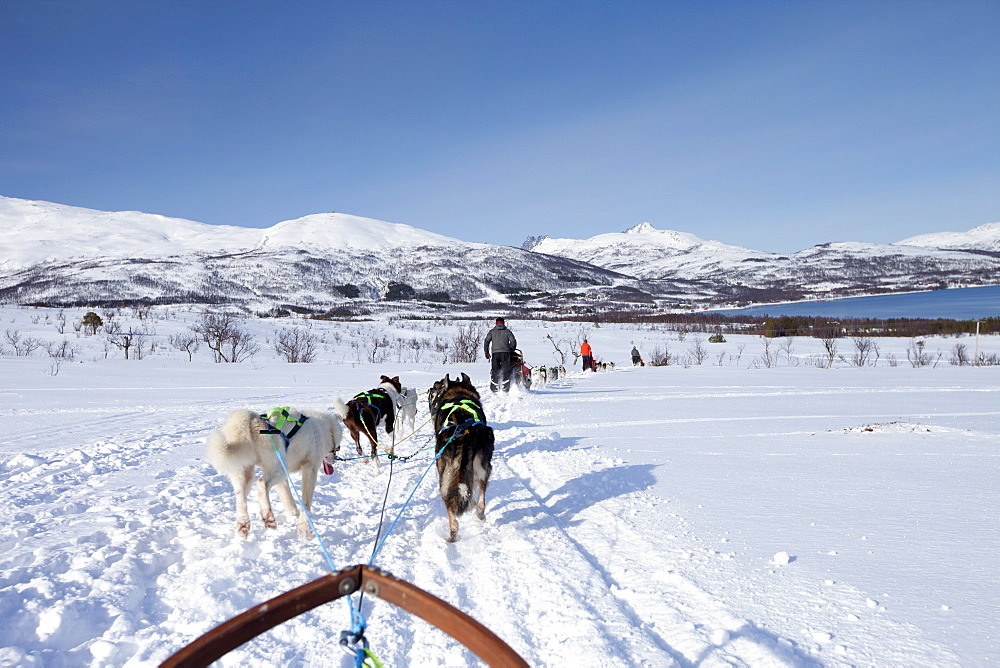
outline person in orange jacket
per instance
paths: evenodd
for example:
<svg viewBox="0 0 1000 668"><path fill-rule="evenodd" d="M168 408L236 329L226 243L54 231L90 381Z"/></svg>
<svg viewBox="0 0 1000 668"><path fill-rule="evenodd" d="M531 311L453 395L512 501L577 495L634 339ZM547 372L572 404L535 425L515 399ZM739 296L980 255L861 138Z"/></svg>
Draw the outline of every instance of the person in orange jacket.
<svg viewBox="0 0 1000 668"><path fill-rule="evenodd" d="M583 368L584 371L589 370L596 371L593 362L593 356L591 347L586 339L584 339L581 348L581 352Z"/></svg>

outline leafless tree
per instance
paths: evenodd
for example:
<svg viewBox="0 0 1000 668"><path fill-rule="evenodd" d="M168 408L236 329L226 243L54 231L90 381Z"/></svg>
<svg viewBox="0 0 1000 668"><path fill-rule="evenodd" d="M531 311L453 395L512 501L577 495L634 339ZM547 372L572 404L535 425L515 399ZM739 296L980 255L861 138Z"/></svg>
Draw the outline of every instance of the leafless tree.
<svg viewBox="0 0 1000 668"><path fill-rule="evenodd" d="M23 337L18 330L5 330L5 339L13 348L16 356L29 356L37 349L41 346L41 341L32 337Z"/></svg>
<svg viewBox="0 0 1000 668"><path fill-rule="evenodd" d="M702 365L708 353L707 349L704 344L704 341L699 337L695 337L688 352L693 361L696 365Z"/></svg>
<svg viewBox="0 0 1000 668"><path fill-rule="evenodd" d="M925 349L925 341L914 340L907 348L906 352L908 361L910 362L912 367L917 368L930 365L931 363L930 354Z"/></svg>
<svg viewBox="0 0 1000 668"><path fill-rule="evenodd" d="M788 336L786 337L782 337L782 342L779 346L779 351L784 352L786 359L786 365L792 365L792 350L795 340L795 336Z"/></svg>
<svg viewBox="0 0 1000 668"><path fill-rule="evenodd" d="M566 354L563 348L567 343L564 339L560 339L557 341L551 334L547 334L546 337L554 347L554 354L559 357L559 364L566 366Z"/></svg>
<svg viewBox="0 0 1000 668"><path fill-rule="evenodd" d="M141 360L155 347L155 342L150 339L143 339L151 334L145 327L137 329L131 326L126 329L119 321L112 321L104 326L107 334L107 341L112 345L122 350L126 361L132 357Z"/></svg>
<svg viewBox="0 0 1000 668"><path fill-rule="evenodd" d="M956 343L952 351L949 361L952 365L962 366L970 364L970 357L967 346L961 343Z"/></svg>
<svg viewBox="0 0 1000 668"><path fill-rule="evenodd" d="M300 328L284 328L278 331L275 349L288 363L310 363L314 361L316 355L317 337L310 331Z"/></svg>
<svg viewBox="0 0 1000 668"><path fill-rule="evenodd" d="M67 320L64 311L60 310L57 314L55 318L56 324L56 329L59 334L64 334L66 326Z"/></svg>
<svg viewBox="0 0 1000 668"><path fill-rule="evenodd" d="M182 333L174 335L170 335L168 341L173 348L189 353L189 361L193 361L193 355L199 347L200 343L199 339L192 333Z"/></svg>
<svg viewBox="0 0 1000 668"><path fill-rule="evenodd" d="M65 337L60 343L49 343L44 346L50 357L59 360L73 361L76 355L81 352L80 348L71 344Z"/></svg>
<svg viewBox="0 0 1000 668"><path fill-rule="evenodd" d="M851 359L851 365L858 367L862 367L867 366L873 351L873 341L870 337L856 336L852 340L855 350L854 354Z"/></svg>
<svg viewBox="0 0 1000 668"><path fill-rule="evenodd" d="M826 368L828 369L832 367L833 363L837 356L838 346L837 338L835 334L825 334L820 337L820 339L823 345L826 357Z"/></svg>
<svg viewBox="0 0 1000 668"><path fill-rule="evenodd" d="M236 363L244 361L259 352L259 347L255 342L252 335L241 327L236 316L228 313L215 314L211 313L205 313L200 320L191 327L192 331L199 336L213 352L216 363Z"/></svg>
<svg viewBox="0 0 1000 668"><path fill-rule="evenodd" d="M380 337L376 334L370 334L366 340L366 349L372 349L367 360L374 364L380 363L385 361L385 351L390 345L388 338L384 336Z"/></svg>
<svg viewBox="0 0 1000 668"><path fill-rule="evenodd" d="M480 351L486 331L481 323L470 322L465 326L460 326L457 332L450 342L450 352L449 361L453 363L473 363L479 359Z"/></svg>
<svg viewBox="0 0 1000 668"><path fill-rule="evenodd" d="M766 337L762 337L764 349L761 357L755 360L757 366L761 366L765 368L770 368L774 366L776 362L776 355L771 350L771 338L764 336Z"/></svg>

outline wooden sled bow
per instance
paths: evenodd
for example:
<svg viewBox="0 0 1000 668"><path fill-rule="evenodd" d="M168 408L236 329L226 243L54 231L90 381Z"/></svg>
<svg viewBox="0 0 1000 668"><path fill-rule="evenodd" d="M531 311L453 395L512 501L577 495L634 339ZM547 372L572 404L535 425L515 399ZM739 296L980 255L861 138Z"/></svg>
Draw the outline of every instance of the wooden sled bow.
<svg viewBox="0 0 1000 668"><path fill-rule="evenodd" d="M160 668L204 667L258 635L292 618L321 605L361 590L421 618L454 638L490 666L527 668L528 664L500 638L476 620L435 596L405 581L367 565L355 565L321 577L256 606L210 630L165 660Z"/></svg>

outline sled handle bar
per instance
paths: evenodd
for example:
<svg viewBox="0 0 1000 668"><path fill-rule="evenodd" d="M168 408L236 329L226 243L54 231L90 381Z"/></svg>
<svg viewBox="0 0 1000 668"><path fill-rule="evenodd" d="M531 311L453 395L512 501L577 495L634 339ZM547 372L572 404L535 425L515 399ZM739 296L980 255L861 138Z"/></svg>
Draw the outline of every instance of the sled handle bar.
<svg viewBox="0 0 1000 668"><path fill-rule="evenodd" d="M476 620L439 598L401 579L367 565L355 565L321 577L253 607L210 630L170 656L161 664L161 668L201 668L209 665L227 653L266 631L292 618L321 605L361 590L421 618L454 638L490 666L527 668L528 664L505 642Z"/></svg>

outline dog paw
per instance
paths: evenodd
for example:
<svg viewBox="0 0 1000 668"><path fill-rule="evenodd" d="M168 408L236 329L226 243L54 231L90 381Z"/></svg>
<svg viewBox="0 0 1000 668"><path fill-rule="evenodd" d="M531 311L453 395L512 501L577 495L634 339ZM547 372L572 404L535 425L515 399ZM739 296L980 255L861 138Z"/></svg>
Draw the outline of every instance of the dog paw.
<svg viewBox="0 0 1000 668"><path fill-rule="evenodd" d="M245 521L237 522L237 532L240 537L246 539L248 536L250 529L250 520Z"/></svg>
<svg viewBox="0 0 1000 668"><path fill-rule="evenodd" d="M266 528L271 529L275 529L277 525L273 513L269 513L262 518Z"/></svg>
<svg viewBox="0 0 1000 668"><path fill-rule="evenodd" d="M298 538L303 541L311 540L314 536L310 528L307 524L303 524L298 526Z"/></svg>

